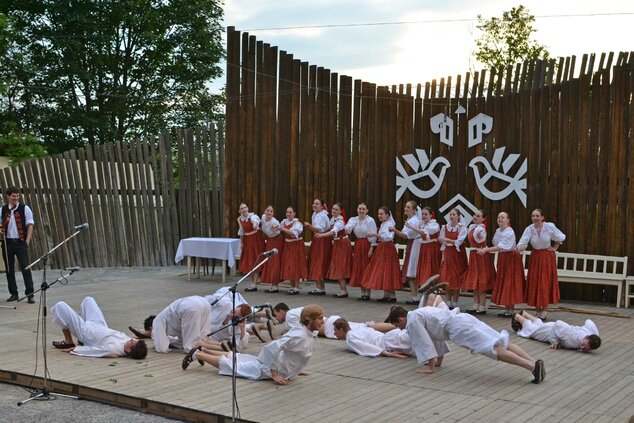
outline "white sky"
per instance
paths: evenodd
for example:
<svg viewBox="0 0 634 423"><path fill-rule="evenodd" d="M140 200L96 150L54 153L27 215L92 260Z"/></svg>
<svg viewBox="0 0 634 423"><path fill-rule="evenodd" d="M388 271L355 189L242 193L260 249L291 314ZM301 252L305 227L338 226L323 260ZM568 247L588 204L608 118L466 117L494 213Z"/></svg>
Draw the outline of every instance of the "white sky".
<svg viewBox="0 0 634 423"><path fill-rule="evenodd" d="M478 34L476 18L479 14L486 18L501 17L502 13L522 3L536 17L534 38L546 45L552 57L578 55L578 63L584 53L634 51L634 5L633 1L613 0L596 1L582 0L526 0L517 3L499 0L464 1L458 0L433 1L421 0L225 0L225 26L235 26L237 30L247 30L258 39L291 53L297 58L358 79L383 85L406 83L422 83L443 77L463 74L470 70L480 70L482 66L476 63L472 56ZM473 19L469 21L391 25L267 31L252 29L280 27L358 23L442 20ZM611 13L633 13L628 15L577 17L539 17L550 15L577 14L607 14ZM225 85L223 80L214 84L215 88Z"/></svg>

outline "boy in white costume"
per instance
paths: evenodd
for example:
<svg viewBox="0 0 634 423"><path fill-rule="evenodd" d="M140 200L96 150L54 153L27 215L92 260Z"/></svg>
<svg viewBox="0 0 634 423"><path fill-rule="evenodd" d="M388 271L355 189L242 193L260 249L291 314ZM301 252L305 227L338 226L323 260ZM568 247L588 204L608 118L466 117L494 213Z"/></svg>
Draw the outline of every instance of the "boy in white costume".
<svg viewBox="0 0 634 423"><path fill-rule="evenodd" d="M175 300L156 316L149 316L144 323L145 329L149 331L153 340L156 352L165 353L170 351L170 346L176 348L182 347L186 352L197 346L211 331L210 315L211 309L209 302L205 298L198 296L191 296Z"/></svg>
<svg viewBox="0 0 634 423"><path fill-rule="evenodd" d="M387 320L397 327L403 329L407 328L419 364L428 363L428 368L418 370L422 374L430 374L436 372L436 367L440 367L444 356L449 350L446 341L450 340L476 354L481 354L493 359L516 365L531 371L534 377L532 383L539 383L545 378L545 368L542 360L535 360L531 357L518 346L508 342L508 331L498 332L468 313L461 313L457 306L453 311L449 309L439 296L430 293L428 297L428 306L409 312L401 307L393 307Z"/></svg>
<svg viewBox="0 0 634 423"><path fill-rule="evenodd" d="M601 340L598 329L594 322L589 319L585 321L584 326L574 326L560 320L544 323L542 320L524 311L514 315L513 328L517 333L518 336L533 339L550 344L549 348L554 349L564 348L565 349L574 349L581 352L587 352L599 348L601 344Z"/></svg>
<svg viewBox="0 0 634 423"><path fill-rule="evenodd" d="M347 349L359 355L369 357L386 356L384 357L406 358L414 353L409 336L406 330L396 328L386 333L381 332L365 325L357 324L353 326L344 318L338 318L333 324L336 338L340 340L345 340Z"/></svg>
<svg viewBox="0 0 634 423"><path fill-rule="evenodd" d="M301 313L299 326L294 326L283 336L279 339L268 343L262 350L258 356L236 353L236 376L254 380L272 379L277 384L286 385L299 375L307 374L303 371L312 354L314 339L313 332L318 330L323 324L323 309L317 305L309 305L304 307ZM182 367L184 371L195 358L201 364L208 363L218 368L221 375L232 375L232 358L230 354L218 352L205 353L194 347L183 360Z"/></svg>
<svg viewBox="0 0 634 423"><path fill-rule="evenodd" d="M144 341L133 339L121 332L109 328L102 312L93 297L85 297L81 304L82 315L77 314L73 309L64 302L59 302L54 305L51 310L53 324L62 330L65 339L61 341L54 341L53 345L57 348L75 355L93 357L121 357L128 356L134 359L144 359L147 354L147 347ZM73 341L73 335L84 345L76 346Z"/></svg>

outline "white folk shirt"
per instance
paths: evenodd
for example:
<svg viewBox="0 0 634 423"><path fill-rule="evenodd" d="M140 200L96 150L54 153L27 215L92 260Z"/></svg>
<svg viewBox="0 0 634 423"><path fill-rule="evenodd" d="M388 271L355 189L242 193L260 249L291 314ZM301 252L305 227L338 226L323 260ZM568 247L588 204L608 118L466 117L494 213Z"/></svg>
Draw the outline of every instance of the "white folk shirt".
<svg viewBox="0 0 634 423"><path fill-rule="evenodd" d="M223 296L229 289L228 287L223 287L210 296L205 297L209 304L213 304L216 299L220 299L211 307L210 316L210 330L206 333L216 332L209 338L219 341L228 340L232 338L233 327L227 327L217 332L221 328L231 322L233 310L233 299L230 293ZM241 329L237 326L236 335L238 340L237 348L239 351L247 347L250 336L247 331L241 339ZM240 293L236 293L236 307L242 304L248 304L244 298Z"/></svg>
<svg viewBox="0 0 634 423"><path fill-rule="evenodd" d="M313 344L315 341L315 336L303 325L293 327L281 338L269 343L263 348L258 356L258 360L262 363L264 373L270 377L272 369L286 379L291 380L298 376L300 372L304 370L313 352Z"/></svg>
<svg viewBox="0 0 634 423"><path fill-rule="evenodd" d="M417 358L418 363L422 364L430 359L442 356L450 351L446 341L449 337L446 333L445 328L450 317L445 311L434 307L422 307L408 313L406 328L409 334L413 348Z"/></svg>
<svg viewBox="0 0 634 423"><path fill-rule="evenodd" d="M304 307L300 307L292 309L291 309L287 311L285 319L285 324L290 328L301 325L300 318L301 313Z"/></svg>
<svg viewBox="0 0 634 423"><path fill-rule="evenodd" d="M447 223L446 225L442 227L439 237L445 238L447 232L454 232L459 231L458 235L457 240L454 241L454 245L457 251L460 251L460 247L464 242L467 237L468 233L466 229L462 223L458 222L456 226L451 226L451 223ZM443 242L441 246L441 250L444 251L448 244Z"/></svg>
<svg viewBox="0 0 634 423"><path fill-rule="evenodd" d="M312 225L316 227L319 233L324 233L330 231L330 221L328 217L328 213L324 210L317 213L313 212L312 217Z"/></svg>
<svg viewBox="0 0 634 423"><path fill-rule="evenodd" d="M249 220L253 223L254 230L258 229L260 224L260 219L256 214L252 213L247 213L249 214L245 217L241 215L238 219L244 222L245 222ZM241 224L239 224L239 228L238 233L239 236L243 236L245 233Z"/></svg>
<svg viewBox="0 0 634 423"><path fill-rule="evenodd" d="M542 342L546 342L552 345L557 344L566 349L579 349L581 343L586 336L593 335L599 335L598 329L594 322L589 319L585 321L584 326L574 326L560 320L544 323L540 318L533 321L526 321L521 329L517 334L522 337L535 339Z"/></svg>
<svg viewBox="0 0 634 423"><path fill-rule="evenodd" d="M295 218L291 221L287 220L289 219L284 219L281 224L281 226L285 227L289 226L292 221L292 225L289 229L293 234L296 239L300 238L301 233L302 235L303 229L303 224L296 218Z"/></svg>
<svg viewBox="0 0 634 423"><path fill-rule="evenodd" d="M346 335L346 347L351 351L361 356L372 357L380 356L383 351L398 351L409 355L413 353L410 339L407 331L396 328L386 333L382 333L364 325L352 327L351 325L351 329Z"/></svg>
<svg viewBox="0 0 634 423"><path fill-rule="evenodd" d="M395 227L395 222L391 220L387 220L389 221L382 222L380 227L378 231L379 238L378 242L386 242L393 241L394 239L394 232L391 232L390 229Z"/></svg>
<svg viewBox="0 0 634 423"><path fill-rule="evenodd" d="M14 212L20 204L18 203L14 208L9 204L10 219L7 227L6 236L7 239L19 239L19 233L15 219ZM26 226L30 225L34 225L34 220L33 213L29 206L25 204L24 212L25 216L24 217ZM26 238L26 233L24 235Z"/></svg>
<svg viewBox="0 0 634 423"><path fill-rule="evenodd" d="M275 237L281 233L280 228L280 223L274 216L270 220L266 220L266 215L263 214L261 218L261 228L264 234L268 237ZM277 229L273 228L277 226Z"/></svg>
<svg viewBox="0 0 634 423"><path fill-rule="evenodd" d="M330 230L336 233L343 231L345 224L344 220L342 216L338 216L334 217L334 216L330 219L329 224L329 230Z"/></svg>
<svg viewBox="0 0 634 423"><path fill-rule="evenodd" d="M353 232L357 239L368 238L368 233L376 233L377 227L375 222L373 218L367 215L363 220L356 216L350 219L345 226L345 228L348 233ZM369 239L370 242L373 243L373 239Z"/></svg>
<svg viewBox="0 0 634 423"><path fill-rule="evenodd" d="M415 239L420 238L420 234L419 234L415 231L414 230L407 227L408 222L411 226L418 227L416 228L420 227L420 221L416 215L414 215L406 220L406 223L403 228L402 231L406 236L409 239Z"/></svg>
<svg viewBox="0 0 634 423"><path fill-rule="evenodd" d="M508 252L514 250L516 245L515 233L511 227L508 227L502 231L500 228L497 229L494 235L492 242L493 246L498 246L501 252Z"/></svg>
<svg viewBox="0 0 634 423"><path fill-rule="evenodd" d="M333 315L325 319L324 328L324 337L331 339L337 339L334 332L334 322L342 316ZM348 322L351 328L366 327L367 325L366 323Z"/></svg>
<svg viewBox="0 0 634 423"><path fill-rule="evenodd" d="M210 307L209 303L205 298L198 296L191 296L175 300L155 317L152 326L152 338L154 342L155 350L160 353L169 352L170 337L176 337L182 341L184 350L188 351L195 347L196 342L203 340L210 331Z"/></svg>
<svg viewBox="0 0 634 423"><path fill-rule="evenodd" d="M422 219L420 222L419 228L423 230L424 234L422 237L422 243L428 243L436 241L429 238L440 231L440 226L435 219L430 219L426 224Z"/></svg>
<svg viewBox="0 0 634 423"><path fill-rule="evenodd" d="M486 228L484 224L471 224L468 228L467 233L469 233L473 230L474 230L473 235L474 238L477 243L481 243L486 241L486 235L487 237Z"/></svg>
<svg viewBox="0 0 634 423"><path fill-rule="evenodd" d="M533 224L529 225L524 231L518 243L518 247L527 248L529 241L533 249L538 250L546 249L551 247L551 243L554 242L561 243L567 238L552 222L544 222L541 229L536 229Z"/></svg>

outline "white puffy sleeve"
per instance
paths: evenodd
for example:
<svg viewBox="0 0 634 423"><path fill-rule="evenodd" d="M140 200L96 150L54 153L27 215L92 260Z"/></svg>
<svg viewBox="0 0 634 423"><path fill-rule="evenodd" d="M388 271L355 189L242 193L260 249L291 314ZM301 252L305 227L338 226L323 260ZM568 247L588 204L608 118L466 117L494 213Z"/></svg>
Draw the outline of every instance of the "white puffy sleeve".
<svg viewBox="0 0 634 423"><path fill-rule="evenodd" d="M566 239L566 235L557 228L554 223L548 222L544 222L544 226L549 234L552 241L560 243L564 241Z"/></svg>
<svg viewBox="0 0 634 423"><path fill-rule="evenodd" d="M498 247L502 251L511 251L515 246L515 236L513 231L508 228L504 231L497 230L492 241L493 245Z"/></svg>
<svg viewBox="0 0 634 423"><path fill-rule="evenodd" d="M458 237L454 244L457 251L460 251L460 247L464 242L467 237L468 234L467 230L463 224L459 225L459 232Z"/></svg>
<svg viewBox="0 0 634 423"><path fill-rule="evenodd" d="M529 225L524 231L518 243L517 244L518 247L525 248L527 247L531 237L531 229L532 225Z"/></svg>

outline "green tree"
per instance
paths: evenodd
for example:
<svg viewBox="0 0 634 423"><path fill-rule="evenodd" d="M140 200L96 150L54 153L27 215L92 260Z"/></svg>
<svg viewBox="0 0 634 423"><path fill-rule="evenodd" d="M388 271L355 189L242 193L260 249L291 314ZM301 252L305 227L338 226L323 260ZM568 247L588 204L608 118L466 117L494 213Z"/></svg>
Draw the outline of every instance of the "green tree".
<svg viewBox="0 0 634 423"><path fill-rule="evenodd" d="M149 136L180 126L198 125L217 117L221 104L221 97L210 94L209 83L223 73L218 64L225 53L220 40L223 29L221 25L222 9L217 0L121 0L117 1L99 0L8 0L0 4L0 12L8 16L14 28L8 50L0 60L0 80L4 78L8 83L6 110L22 131L33 133L44 142L48 150L53 153L89 143L94 144L123 140L138 136Z"/></svg>
<svg viewBox="0 0 634 423"><path fill-rule="evenodd" d="M524 6L521 5L503 13L502 18L494 17L490 19L484 19L479 14L477 28L483 33L476 41L477 50L473 53L475 58L490 69L497 68L503 68L526 60L547 59L549 55L546 46L540 44L530 36L537 31L533 26L535 19Z"/></svg>

